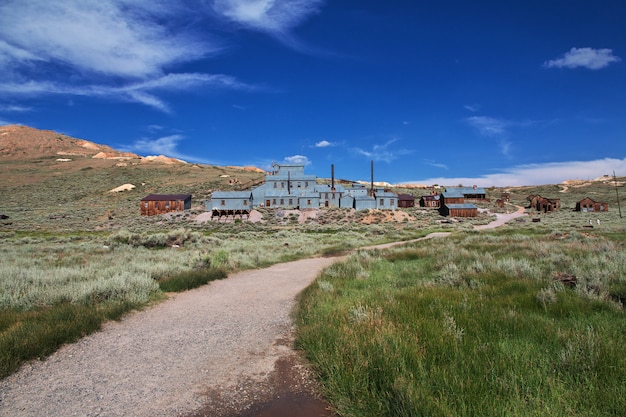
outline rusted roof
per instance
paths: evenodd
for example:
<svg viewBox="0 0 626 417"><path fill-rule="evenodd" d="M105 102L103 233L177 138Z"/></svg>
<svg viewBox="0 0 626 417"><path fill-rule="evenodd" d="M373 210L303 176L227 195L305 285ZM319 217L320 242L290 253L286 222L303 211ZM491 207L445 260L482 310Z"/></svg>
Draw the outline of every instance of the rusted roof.
<svg viewBox="0 0 626 417"><path fill-rule="evenodd" d="M140 201L173 201L186 200L191 198L193 196L190 194L150 194L144 198Z"/></svg>

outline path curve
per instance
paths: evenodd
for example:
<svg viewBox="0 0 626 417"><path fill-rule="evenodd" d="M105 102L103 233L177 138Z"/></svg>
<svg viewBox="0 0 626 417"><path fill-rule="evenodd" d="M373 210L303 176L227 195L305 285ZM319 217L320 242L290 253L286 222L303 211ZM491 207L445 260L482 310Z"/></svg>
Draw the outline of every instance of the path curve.
<svg viewBox="0 0 626 417"><path fill-rule="evenodd" d="M290 316L297 294L313 282L320 272L341 258L312 258L276 265L263 269L243 271L197 289L174 295L166 301L146 310L131 313L121 321L106 323L100 331L63 347L43 361L29 362L14 374L0 381L0 416L128 416L143 417L195 415L196 410L210 410L209 416L225 415L229 411L246 408L259 399L260 386L268 380L278 361L296 355L291 347L293 324ZM497 227L524 213L521 207L516 213L497 215L497 220L485 226L475 226L476 230ZM368 247L362 249L382 249L419 240L447 236L449 232L437 232L416 240Z"/></svg>
<svg viewBox="0 0 626 417"><path fill-rule="evenodd" d="M337 258L312 258L272 266L264 269L243 271L197 289L178 294L166 301L146 310L132 313L121 321L106 323L102 330L64 347L43 361L35 361L24 365L18 372L0 381L0 416L14 417L27 416L172 416L189 414L214 401L235 403L241 407L249 406L245 401L254 401L256 393L241 392L266 380L273 370L277 359L293 354L290 341L292 326L290 315L295 303L296 295L311 283L324 268L335 262Z"/></svg>

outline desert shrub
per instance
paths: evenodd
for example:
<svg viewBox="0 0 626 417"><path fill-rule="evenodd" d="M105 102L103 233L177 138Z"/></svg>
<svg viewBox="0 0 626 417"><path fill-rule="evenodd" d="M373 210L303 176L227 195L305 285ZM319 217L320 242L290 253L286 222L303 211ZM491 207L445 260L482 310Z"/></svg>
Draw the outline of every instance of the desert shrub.
<svg viewBox="0 0 626 417"><path fill-rule="evenodd" d="M184 271L164 278L159 280L158 284L161 290L165 292L179 292L189 290L206 284L211 281L226 278L227 274L223 269L215 268L202 268L204 269L199 269Z"/></svg>

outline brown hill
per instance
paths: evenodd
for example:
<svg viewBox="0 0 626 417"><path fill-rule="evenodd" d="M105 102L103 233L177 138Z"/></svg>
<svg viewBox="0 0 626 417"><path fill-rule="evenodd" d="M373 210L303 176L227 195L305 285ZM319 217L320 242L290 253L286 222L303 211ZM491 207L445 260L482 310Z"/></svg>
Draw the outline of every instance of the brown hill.
<svg viewBox="0 0 626 417"><path fill-rule="evenodd" d="M75 138L52 131L35 129L30 127L17 125L0 126L0 160L25 160L38 159L44 157L75 158L91 158L96 157L110 159L140 159L138 155L128 152L120 152L108 146L98 144L85 140Z"/></svg>

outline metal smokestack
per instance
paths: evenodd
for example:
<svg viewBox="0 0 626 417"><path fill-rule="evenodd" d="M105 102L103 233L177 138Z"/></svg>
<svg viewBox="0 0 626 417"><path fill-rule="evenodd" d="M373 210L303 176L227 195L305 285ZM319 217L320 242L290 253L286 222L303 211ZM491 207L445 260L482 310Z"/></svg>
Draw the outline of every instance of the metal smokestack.
<svg viewBox="0 0 626 417"><path fill-rule="evenodd" d="M370 190L371 196L374 196L374 162L372 159L371 164L371 186Z"/></svg>
<svg viewBox="0 0 626 417"><path fill-rule="evenodd" d="M331 191L335 192L335 186L334 169L334 164L331 164Z"/></svg>

